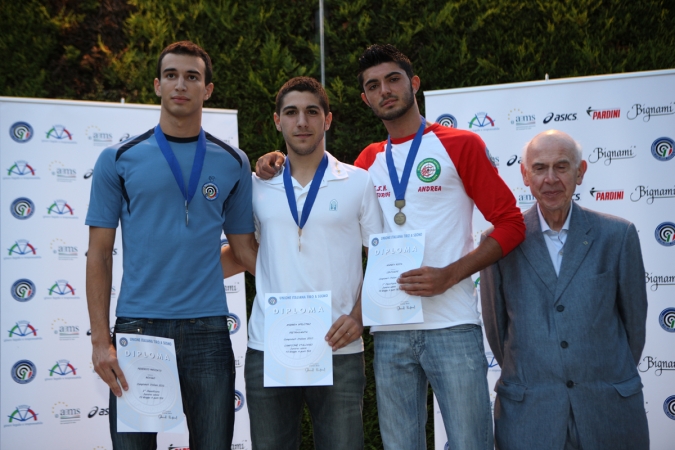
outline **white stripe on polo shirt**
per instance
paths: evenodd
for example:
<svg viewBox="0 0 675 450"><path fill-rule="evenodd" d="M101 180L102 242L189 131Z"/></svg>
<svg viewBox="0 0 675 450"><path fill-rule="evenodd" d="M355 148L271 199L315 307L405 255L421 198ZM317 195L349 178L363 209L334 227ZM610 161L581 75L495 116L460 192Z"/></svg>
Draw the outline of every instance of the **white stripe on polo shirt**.
<svg viewBox="0 0 675 450"><path fill-rule="evenodd" d="M370 234L382 232L382 221L380 209L370 176L366 171L340 162L328 153L328 167L321 182L314 205L303 229L301 252L298 248L298 228L290 211L281 174L266 182L253 174L253 209L256 226L256 236L260 243L256 267L256 295L249 324L249 348L264 351L264 294L274 292L281 293L323 291L331 290L332 296L332 318L333 322L342 315L350 313L359 296L363 276L362 263L362 246L367 246ZM311 183L303 187L292 178L299 216L302 211ZM359 339L333 354L349 354L363 351L363 341Z"/></svg>

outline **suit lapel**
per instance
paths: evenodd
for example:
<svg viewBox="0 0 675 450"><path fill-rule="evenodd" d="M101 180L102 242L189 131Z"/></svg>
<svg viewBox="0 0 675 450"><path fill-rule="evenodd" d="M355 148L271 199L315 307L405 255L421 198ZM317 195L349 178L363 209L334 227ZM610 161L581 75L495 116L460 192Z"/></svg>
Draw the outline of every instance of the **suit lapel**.
<svg viewBox="0 0 675 450"><path fill-rule="evenodd" d="M591 226L587 219L584 210L572 202L572 215L570 223L568 235L563 250L563 257L557 284L555 291L555 302L560 297L578 270L582 262L586 256L593 243L593 237L590 232Z"/></svg>
<svg viewBox="0 0 675 450"><path fill-rule="evenodd" d="M555 293L557 278L541 229L536 204L524 213L524 219L526 226L526 239L519 247L522 252L531 265L534 271L540 278L551 294Z"/></svg>

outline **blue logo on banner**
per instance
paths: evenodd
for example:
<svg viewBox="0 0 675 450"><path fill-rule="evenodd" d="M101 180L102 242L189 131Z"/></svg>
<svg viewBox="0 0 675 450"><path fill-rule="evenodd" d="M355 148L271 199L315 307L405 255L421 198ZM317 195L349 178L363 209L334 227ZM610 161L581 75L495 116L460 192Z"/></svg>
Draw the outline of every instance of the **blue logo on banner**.
<svg viewBox="0 0 675 450"><path fill-rule="evenodd" d="M658 243L664 246L671 246L675 245L675 223L669 222L663 222L656 227L655 233L655 237Z"/></svg>
<svg viewBox="0 0 675 450"><path fill-rule="evenodd" d="M665 309L660 313L659 318L659 323L664 330L671 333L675 333L675 308L670 307Z"/></svg>
<svg viewBox="0 0 675 450"><path fill-rule="evenodd" d="M36 367L32 361L26 360L20 360L14 364L11 370L11 374L14 381L20 384L26 384L30 382L35 378L36 372Z"/></svg>
<svg viewBox="0 0 675 450"><path fill-rule="evenodd" d="M12 284L11 290L11 294L14 299L20 302L26 302L30 300L34 297L36 291L34 283L30 280L26 279L19 279Z"/></svg>
<svg viewBox="0 0 675 450"><path fill-rule="evenodd" d="M229 312L227 318L227 323L230 334L230 335L234 334L239 331L240 325L240 321L239 317L235 314L231 312Z"/></svg>
<svg viewBox="0 0 675 450"><path fill-rule="evenodd" d="M18 219L23 220L30 218L34 213L34 206L33 202L29 198L21 197L14 200L10 206L10 210L13 216Z"/></svg>
<svg viewBox="0 0 675 450"><path fill-rule="evenodd" d="M664 411L665 413L670 419L675 420L675 395L672 395L667 398L664 403Z"/></svg>
<svg viewBox="0 0 675 450"><path fill-rule="evenodd" d="M667 161L672 159L675 155L675 141L668 137L660 137L653 142L651 148L652 155L659 161Z"/></svg>
<svg viewBox="0 0 675 450"><path fill-rule="evenodd" d="M28 142L33 136L33 130L30 124L23 122L15 122L10 128L10 136L15 142L22 143Z"/></svg>
<svg viewBox="0 0 675 450"><path fill-rule="evenodd" d="M244 396L240 391L236 390L235 391L235 412L237 412L243 408L245 401Z"/></svg>
<svg viewBox="0 0 675 450"><path fill-rule="evenodd" d="M450 128L457 128L458 123L456 118L453 115L449 114L441 114L436 120L436 122L443 126Z"/></svg>

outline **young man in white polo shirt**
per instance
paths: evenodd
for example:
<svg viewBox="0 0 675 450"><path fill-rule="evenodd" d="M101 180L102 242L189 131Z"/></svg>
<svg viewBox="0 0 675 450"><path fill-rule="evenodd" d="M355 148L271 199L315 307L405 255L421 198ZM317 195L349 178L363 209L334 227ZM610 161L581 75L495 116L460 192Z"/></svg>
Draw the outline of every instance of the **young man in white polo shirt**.
<svg viewBox="0 0 675 450"><path fill-rule="evenodd" d="M340 162L324 150L324 132L329 129L332 118L326 93L318 81L307 76L290 79L280 90L276 99L275 125L285 138L288 157L282 171L290 171L268 181L253 175L253 209L259 245L256 268L256 295L249 324L249 340L245 366L245 376L253 449L294 450L300 447L303 404L307 404L312 418L315 449L361 450L364 444L362 410L365 383L360 296L362 277L362 247L368 245L369 235L382 231L381 214L368 172ZM331 290L333 324L325 338L333 350L333 385L305 387L263 387L265 293L287 293ZM229 275L226 249L223 256L225 276ZM296 203L297 217L291 213L291 194ZM312 205L312 183L319 185ZM303 224L302 217L307 215L307 207L310 213Z"/></svg>

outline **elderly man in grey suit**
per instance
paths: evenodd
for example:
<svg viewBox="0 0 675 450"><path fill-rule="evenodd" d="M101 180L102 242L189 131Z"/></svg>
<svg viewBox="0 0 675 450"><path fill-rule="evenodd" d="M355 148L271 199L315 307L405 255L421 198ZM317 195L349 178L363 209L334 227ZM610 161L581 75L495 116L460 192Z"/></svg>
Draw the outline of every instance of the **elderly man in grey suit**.
<svg viewBox="0 0 675 450"><path fill-rule="evenodd" d="M497 398L494 411L496 445L499 450L638 449L649 449L649 437L640 376L636 368L644 345L647 302L643 263L637 231L634 225L622 219L585 209L572 202L575 186L581 184L587 165L582 159L580 146L567 133L551 130L537 135L527 146L523 154L521 170L525 185L529 186L538 203L523 214L527 229L525 241L506 257L481 272L481 298L485 329L490 346L502 370L496 386Z"/></svg>

